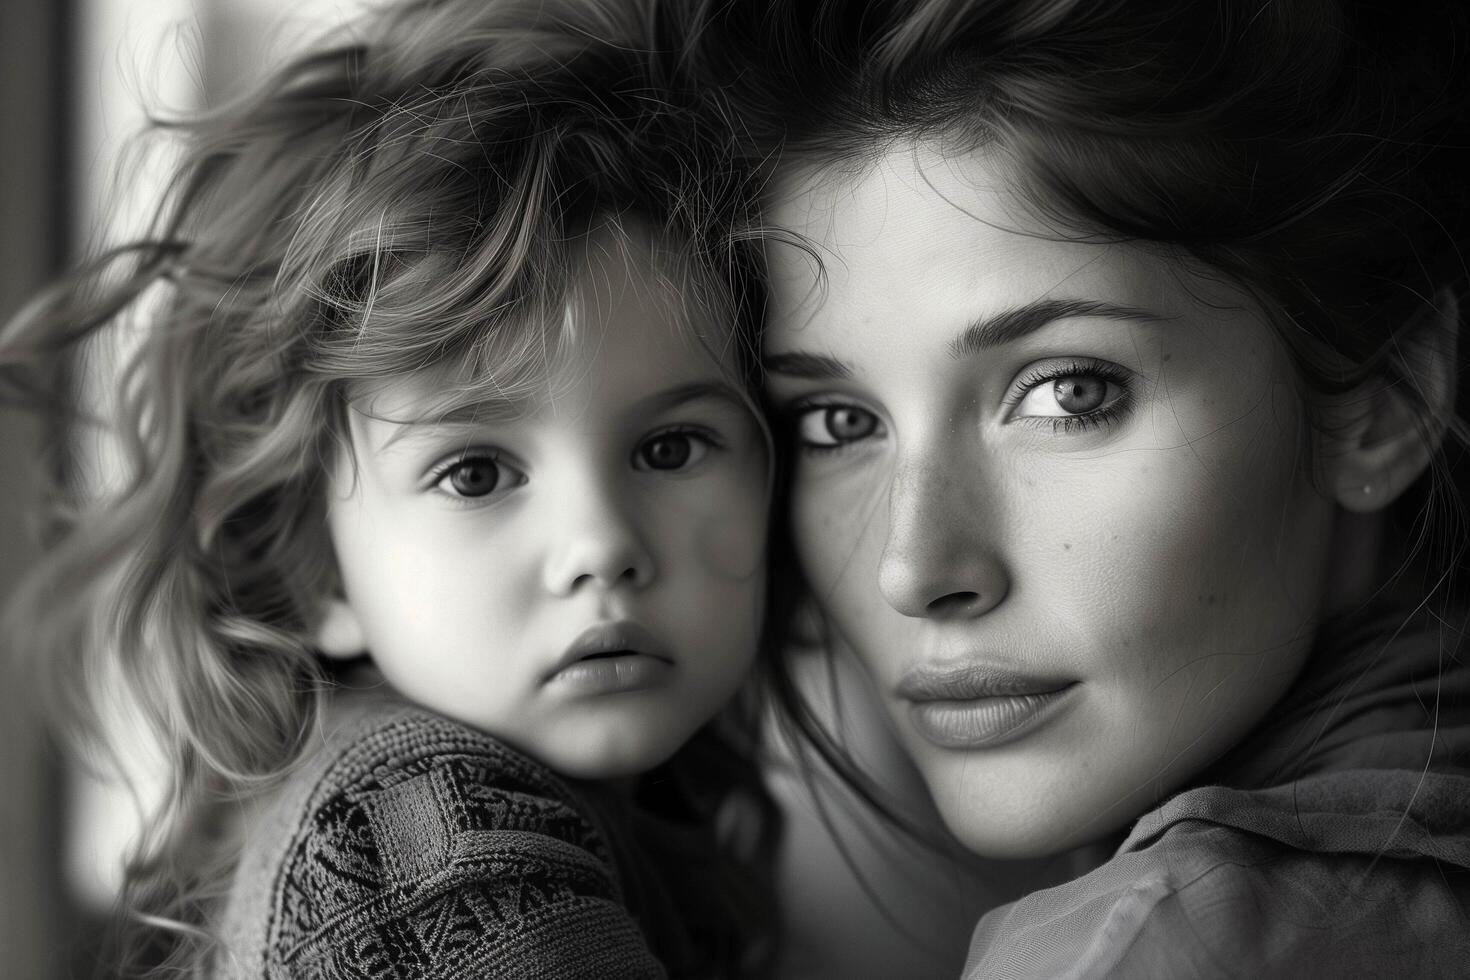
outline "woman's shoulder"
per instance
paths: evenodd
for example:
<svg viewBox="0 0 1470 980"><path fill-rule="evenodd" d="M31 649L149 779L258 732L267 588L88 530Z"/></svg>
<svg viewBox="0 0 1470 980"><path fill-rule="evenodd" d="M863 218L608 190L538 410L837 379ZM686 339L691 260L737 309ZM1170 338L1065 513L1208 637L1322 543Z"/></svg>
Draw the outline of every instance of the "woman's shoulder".
<svg viewBox="0 0 1470 980"><path fill-rule="evenodd" d="M427 976L449 968L495 974L495 965L529 958L582 957L591 948L613 949L628 976L660 975L624 905L607 837L582 793L550 770L494 738L386 694L345 693L325 714L320 734L303 759L254 813L221 925L221 973L276 971L320 977L393 975L394 963L418 962Z"/></svg>
<svg viewBox="0 0 1470 980"><path fill-rule="evenodd" d="M1261 791L1210 786L1184 791L1142 817L1117 852L1092 873L994 910L976 928L964 977L1273 977L1378 975L1379 971L1426 977L1459 976L1470 953L1470 777L1456 774L1358 770L1327 773Z"/></svg>

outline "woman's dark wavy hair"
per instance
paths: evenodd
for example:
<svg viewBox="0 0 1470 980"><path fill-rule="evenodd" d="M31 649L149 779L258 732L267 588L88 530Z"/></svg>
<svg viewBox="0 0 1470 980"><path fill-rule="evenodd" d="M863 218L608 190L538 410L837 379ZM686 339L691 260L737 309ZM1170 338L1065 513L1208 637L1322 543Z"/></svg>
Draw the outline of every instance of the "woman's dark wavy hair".
<svg viewBox="0 0 1470 980"><path fill-rule="evenodd" d="M0 379L9 393L50 412L73 432L99 422L79 415L75 390L54 391L48 366L81 355L94 339L115 335L126 354L116 387L102 398L124 463L120 486L98 491L59 479L49 552L10 607L9 629L26 651L39 701L58 725L92 738L109 683L121 676L164 745L172 780L166 804L129 865L123 904L136 924L123 947L149 963L192 968L209 949L203 929L232 857L212 830L220 806L281 773L298 757L331 683L311 639L319 609L339 585L324 519L324 480L344 440L346 406L355 386L436 366L465 384L446 392L442 409L534 383L559 344L579 246L593 224L630 218L653 228L654 265L689 309L735 323L745 384L755 390L753 263L725 229L743 218L746 196L721 115L657 40L684 35L676 17L690 8L644 0L410 0L383 5L334 41L288 63L246 96L188 119L158 125L182 144L182 156L149 236L109 251L39 297L0 333ZM686 805L709 827L736 795L759 819L703 909L688 909L705 952L728 965L768 947L774 903L767 872L774 813L744 746L705 734L673 762Z"/></svg>
<svg viewBox="0 0 1470 980"><path fill-rule="evenodd" d="M1463 580L1455 579L1466 555L1465 384L1452 417L1424 401L1411 359L1424 349L1423 324L1444 321L1445 298L1466 294L1470 30L1462 5L1443 2L1372 3L1355 0L1181 0L1171 3L1107 0L735 0L712 11L691 57L726 94L745 130L746 156L753 167L861 167L895 145L930 140L956 154L982 148L1007 163L1023 202L1063 239L1137 243L1215 272L1247 290L1267 313L1292 355L1306 390L1327 395L1350 393L1366 384L1392 387L1416 410L1426 433L1448 435L1428 474L1393 506L1396 576L1447 615L1463 604ZM787 714L824 759L883 810L880 790L864 780L788 678L777 684Z"/></svg>

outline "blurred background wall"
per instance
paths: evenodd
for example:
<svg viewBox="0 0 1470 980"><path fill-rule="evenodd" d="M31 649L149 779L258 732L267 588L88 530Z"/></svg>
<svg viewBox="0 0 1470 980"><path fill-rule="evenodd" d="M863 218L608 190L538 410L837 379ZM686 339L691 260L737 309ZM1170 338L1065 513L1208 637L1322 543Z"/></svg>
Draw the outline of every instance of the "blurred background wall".
<svg viewBox="0 0 1470 980"><path fill-rule="evenodd" d="M357 0L3 0L0 4L0 320L7 319L48 279L89 250L141 229L164 181L167 152L138 157L122 182L116 175L151 113L187 111L231 91L353 11ZM120 880L122 855L158 782L144 741L118 722L138 799L116 774L78 766L57 752L12 670L17 650L0 648L0 978L30 980L89 975L96 935ZM40 468L65 454L56 451L65 434L44 432L34 418L0 406L0 597L12 591L38 553L34 517Z"/></svg>
<svg viewBox="0 0 1470 980"><path fill-rule="evenodd" d="M8 316L65 258L70 217L69 128L60 124L70 99L69 37L72 21L70 0L6 0L0 19L0 316ZM26 697L8 669L0 670L0 975L41 978L58 975L72 929L59 874L62 841L60 832L61 778L54 754L48 752L39 719L24 709ZM43 436L35 422L11 410L0 410L0 596L11 590L36 552L30 521ZM0 667L9 667L14 651L0 648Z"/></svg>

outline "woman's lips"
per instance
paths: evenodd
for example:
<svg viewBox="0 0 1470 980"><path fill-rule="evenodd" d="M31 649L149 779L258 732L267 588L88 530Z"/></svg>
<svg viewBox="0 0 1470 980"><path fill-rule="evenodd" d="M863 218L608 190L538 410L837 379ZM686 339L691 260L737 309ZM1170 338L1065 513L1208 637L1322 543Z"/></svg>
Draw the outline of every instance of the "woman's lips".
<svg viewBox="0 0 1470 980"><path fill-rule="evenodd" d="M895 689L897 696L910 702L909 716L920 736L943 748L972 749L997 746L1019 738L1050 720L1069 700L1076 681L1016 674L977 664L940 665L918 665L906 672Z"/></svg>

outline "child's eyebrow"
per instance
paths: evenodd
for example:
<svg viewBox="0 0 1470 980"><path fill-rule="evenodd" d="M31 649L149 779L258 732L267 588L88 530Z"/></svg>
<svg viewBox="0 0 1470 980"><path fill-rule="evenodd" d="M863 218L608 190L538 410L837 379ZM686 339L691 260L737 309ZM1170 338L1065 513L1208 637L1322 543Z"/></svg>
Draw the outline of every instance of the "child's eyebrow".
<svg viewBox="0 0 1470 980"><path fill-rule="evenodd" d="M481 425L512 421L524 418L531 412L532 399L483 398L440 411L405 417L392 417L363 412L359 415L366 421L384 423L392 426L392 430L378 447L385 449L401 441L433 437L441 433L445 429L469 429Z"/></svg>
<svg viewBox="0 0 1470 980"><path fill-rule="evenodd" d="M666 411L694 401L713 399L728 402L742 409L747 409L751 403L727 382L710 380L694 382L674 386L668 389L649 395L636 403L638 408L651 411Z"/></svg>
<svg viewBox="0 0 1470 980"><path fill-rule="evenodd" d="M540 399L529 398L484 398L439 412L406 418L393 418L363 413L364 419L391 424L394 430L380 443L379 449L385 449L404 440L412 442L418 439L437 437L446 429L471 429L481 425L522 420L534 414ZM744 411L751 411L751 403L733 386L723 381L707 380L676 385L643 397L632 403L633 410L652 414L663 412L700 400L717 400Z"/></svg>

